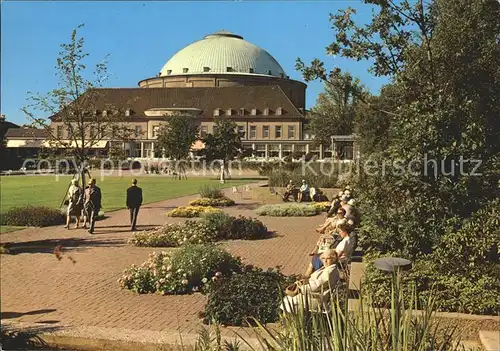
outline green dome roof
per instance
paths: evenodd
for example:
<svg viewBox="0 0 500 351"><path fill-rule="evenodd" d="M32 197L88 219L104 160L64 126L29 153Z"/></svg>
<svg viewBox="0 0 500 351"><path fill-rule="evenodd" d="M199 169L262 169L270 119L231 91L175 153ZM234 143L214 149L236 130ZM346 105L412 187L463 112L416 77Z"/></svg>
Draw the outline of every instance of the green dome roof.
<svg viewBox="0 0 500 351"><path fill-rule="evenodd" d="M266 75L280 77L286 77L284 70L280 65L268 52L245 40L241 36L225 31L220 31L206 36L201 40L195 42L178 51L161 69L160 76L203 74L225 74Z"/></svg>

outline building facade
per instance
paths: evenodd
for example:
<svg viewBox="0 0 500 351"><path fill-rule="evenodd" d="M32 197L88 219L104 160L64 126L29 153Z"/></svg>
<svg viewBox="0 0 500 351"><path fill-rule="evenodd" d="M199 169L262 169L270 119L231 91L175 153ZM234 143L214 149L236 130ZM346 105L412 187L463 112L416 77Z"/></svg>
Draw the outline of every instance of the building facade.
<svg viewBox="0 0 500 351"><path fill-rule="evenodd" d="M97 90L93 113L103 115L118 109L125 112L125 123L135 131L135 137L127 142L116 142L111 136L90 147L95 155L105 155L112 145L123 147L127 157L139 159L161 157L156 151L155 142L161 123L168 123L169 116L176 114L195 116L199 123L201 137L214 132L214 117L230 118L235 121L238 129L243 135L242 141L244 149L252 149L257 158L283 158L293 153L314 154L321 159L333 156L340 148L345 159L354 157L353 136L344 136L333 139L331 145L315 146L305 131L306 121L305 116L306 84L289 78L281 66L268 52L245 40L241 36L225 31L221 31L206 36L182 49L169 59L157 75L140 81L137 88L109 88ZM8 140L7 147L22 147L23 132L18 131L6 136ZM71 139L62 122L53 117L51 124L54 134ZM40 137L29 145L39 144L41 148L45 141ZM200 141L193 146L194 151L203 147Z"/></svg>

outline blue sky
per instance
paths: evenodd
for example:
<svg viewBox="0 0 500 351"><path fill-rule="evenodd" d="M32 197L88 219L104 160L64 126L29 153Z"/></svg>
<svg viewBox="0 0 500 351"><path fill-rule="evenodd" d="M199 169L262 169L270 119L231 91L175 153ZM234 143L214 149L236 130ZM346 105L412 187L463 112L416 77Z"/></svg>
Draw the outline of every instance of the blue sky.
<svg viewBox="0 0 500 351"><path fill-rule="evenodd" d="M292 79L303 80L294 68L297 56L309 63L315 56L325 61L326 67L337 65L359 77L370 90L377 92L386 79L374 77L368 73L369 63L325 56L325 47L333 41L333 34L328 20L329 14L347 6L356 7L360 21L368 21L372 8L355 1L303 2L207 2L140 2L136 1L90 2L79 1L75 2L25 2L11 1L2 3L1 22L2 39L1 48L1 112L7 115L7 119L16 123L26 123L26 117L18 110L26 104L27 91L44 93L56 87L57 81L54 68L61 44L69 41L71 32L80 22L86 25L79 33L85 38L86 51L90 53L88 63L99 62L109 53L109 71L112 75L107 83L108 87L136 87L139 80L156 75L167 60L178 50L210 33L223 29L242 35L247 40L265 49L273 55ZM311 108L322 89L321 83L316 82L308 84L307 95L307 108Z"/></svg>

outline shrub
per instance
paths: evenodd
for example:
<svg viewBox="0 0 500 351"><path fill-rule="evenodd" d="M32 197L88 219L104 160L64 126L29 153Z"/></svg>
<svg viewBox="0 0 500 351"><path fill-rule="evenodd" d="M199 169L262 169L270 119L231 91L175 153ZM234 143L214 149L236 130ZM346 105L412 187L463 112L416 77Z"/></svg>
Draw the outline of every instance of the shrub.
<svg viewBox="0 0 500 351"><path fill-rule="evenodd" d="M267 228L260 220L249 217L240 216L237 218L233 218L230 229L230 233L227 239L245 239L249 240L262 239L267 237L269 233Z"/></svg>
<svg viewBox="0 0 500 351"><path fill-rule="evenodd" d="M175 247L188 244L199 244L211 242L216 240L217 233L212 226L208 225L204 222L200 222L189 220L183 223L169 224L153 229L134 233L133 237L129 241L129 243L139 246L160 247Z"/></svg>
<svg viewBox="0 0 500 351"><path fill-rule="evenodd" d="M214 198L202 197L204 198L199 198L191 201L189 204L191 206L206 206L223 207L232 206L236 204L233 200L226 197L218 198Z"/></svg>
<svg viewBox="0 0 500 351"><path fill-rule="evenodd" d="M123 275L119 280L121 286L139 293L145 293L158 292L162 294L184 294L198 291L216 275L224 277L229 276L233 273L237 273L241 272L242 265L240 259L233 256L226 251L214 245L190 245L182 248L172 254L165 252L151 254L148 261L144 262L140 268L134 265L129 269L125 270Z"/></svg>
<svg viewBox="0 0 500 351"><path fill-rule="evenodd" d="M172 217L183 217L187 218L198 217L202 214L205 213L213 213L222 212L222 211L213 207L209 206L182 206L174 209L168 212L167 211L167 216Z"/></svg>
<svg viewBox="0 0 500 351"><path fill-rule="evenodd" d="M338 186L339 175L347 173L351 167L351 164L347 163L331 163L325 162L321 163L317 162L312 162L303 167L299 163L268 165L262 169L261 174L268 176L269 186L280 187L285 187L290 179L296 184L300 184L303 178L305 179L311 187L320 188L330 188Z"/></svg>
<svg viewBox="0 0 500 351"><path fill-rule="evenodd" d="M282 297L282 292L286 286L294 281L295 277L288 278L282 274L277 270L270 269L266 271L260 269L250 268L242 274L237 274L233 275L227 279L223 279L210 285L208 299L205 309L204 322L210 322L214 321L221 324L239 326L245 325L249 317L253 317L264 323L273 322L277 320L279 315L279 307Z"/></svg>
<svg viewBox="0 0 500 351"><path fill-rule="evenodd" d="M61 224L65 223L65 215L60 210L42 206L24 206L11 209L1 215L1 225L22 226L30 226L41 227Z"/></svg>
<svg viewBox="0 0 500 351"><path fill-rule="evenodd" d="M257 214L263 216L287 217L288 216L314 216L320 213L319 209L309 204L295 204L290 204L265 205L257 209Z"/></svg>
<svg viewBox="0 0 500 351"><path fill-rule="evenodd" d="M223 212L218 212L214 213L207 213L202 215L202 220L206 226L210 228L210 230L214 232L218 240L223 240L229 238L231 233L231 227L233 222L235 218Z"/></svg>
<svg viewBox="0 0 500 351"><path fill-rule="evenodd" d="M205 184L200 187L199 191L201 198L219 199L224 198L224 195L221 189L217 187L210 185Z"/></svg>

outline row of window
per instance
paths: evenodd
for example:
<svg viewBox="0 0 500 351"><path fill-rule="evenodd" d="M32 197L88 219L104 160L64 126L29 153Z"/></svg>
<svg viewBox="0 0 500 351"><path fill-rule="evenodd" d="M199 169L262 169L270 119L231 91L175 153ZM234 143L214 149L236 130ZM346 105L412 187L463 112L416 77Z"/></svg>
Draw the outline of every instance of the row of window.
<svg viewBox="0 0 500 351"><path fill-rule="evenodd" d="M226 72L238 72L238 70L232 67L227 66L229 67L226 67ZM204 67L203 68L203 72L207 73L211 72L211 68L206 66ZM247 73L255 73L255 69L253 68L248 68L248 70L244 72ZM182 69L183 73L189 73L189 68L186 67ZM283 78L289 78L289 76L285 76L285 74L284 73L280 73L280 77ZM172 74L172 70L167 70L167 75L171 75ZM272 75L272 71L268 69L267 73L268 75ZM161 76L161 72L157 75Z"/></svg>
<svg viewBox="0 0 500 351"><path fill-rule="evenodd" d="M229 116L236 115L236 110L230 108L225 111L222 109L214 109L213 116L222 116L224 115ZM241 108L237 111L237 115L241 116L245 116L247 114L247 110L245 108ZM265 107L262 111L262 115L266 116L271 114L272 113L271 109ZM261 111L256 108L254 108L250 110L250 114L251 116L255 116L259 114L260 112ZM282 107L277 107L274 111L274 115L282 115L283 111Z"/></svg>
<svg viewBox="0 0 500 351"><path fill-rule="evenodd" d="M271 134L271 126L267 125L258 126L262 128L262 138L269 138ZM284 137L283 132L283 126L274 126L273 130L274 134L274 138L280 138ZM248 137L249 139L253 139L257 138L257 126L249 126ZM287 138L296 138L296 133L295 126L289 125L287 128ZM201 137L205 137L209 133L208 126L202 125L200 128L200 133ZM97 126L90 126L89 133L91 137L97 136ZM57 126L57 137L62 138L63 136L64 126L60 125L61 126ZM152 137L156 138L160 129L159 125L152 127ZM143 134L142 126L135 126L135 136L138 137ZM237 130L244 138L246 135L245 126L237 126ZM67 132L67 137L71 139L71 131L68 127ZM216 127L215 124L212 128L212 133L216 132Z"/></svg>
<svg viewBox="0 0 500 351"><path fill-rule="evenodd" d="M274 138L280 138L284 137L283 132L283 126L274 126ZM262 138L269 138L271 134L270 135L271 130L271 126L263 125L262 128ZM250 126L249 131L248 138L253 139L257 138L257 126ZM296 135L295 126L288 126L287 131L288 131L287 138L295 138ZM200 133L201 137L205 137L209 133L208 126L203 126L203 124L200 128ZM245 126L237 126L237 130L244 138L246 134ZM215 130L216 126L213 126L213 133Z"/></svg>

